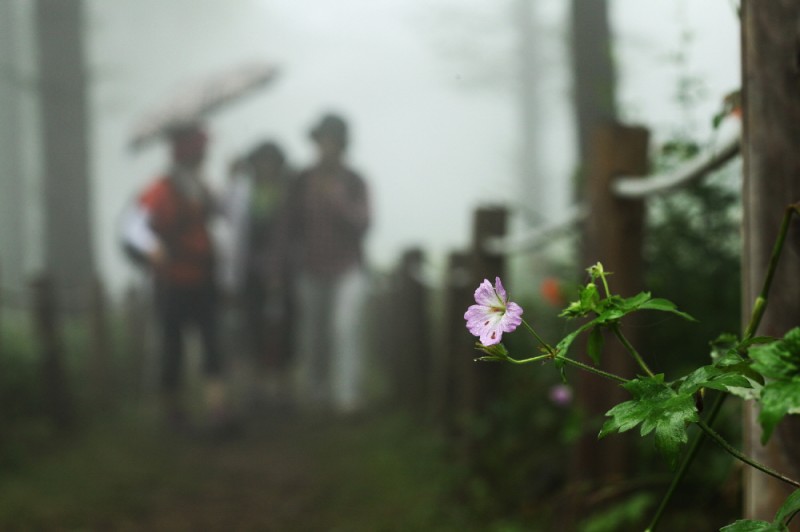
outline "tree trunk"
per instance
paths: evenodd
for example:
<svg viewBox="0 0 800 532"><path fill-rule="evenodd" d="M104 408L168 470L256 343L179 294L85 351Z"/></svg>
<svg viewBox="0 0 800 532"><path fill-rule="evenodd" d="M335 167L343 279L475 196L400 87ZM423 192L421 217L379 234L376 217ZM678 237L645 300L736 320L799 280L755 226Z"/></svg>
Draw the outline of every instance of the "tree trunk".
<svg viewBox="0 0 800 532"><path fill-rule="evenodd" d="M571 15L571 45L573 76L573 90L580 160L581 164L584 168L589 155L591 139L594 130L598 125L615 121L616 117L615 86L615 76L611 51L611 41L606 0L572 0Z"/></svg>
<svg viewBox="0 0 800 532"><path fill-rule="evenodd" d="M94 273L90 219L91 215L87 133L87 99L86 95L83 33L83 12L81 0L36 0L36 25L40 79L41 123L44 161L43 192L45 262L56 278L58 286L89 288Z"/></svg>
<svg viewBox="0 0 800 532"><path fill-rule="evenodd" d="M794 0L742 0L743 106L744 133L742 151L744 159L744 179L743 320L748 323L754 300L761 288L774 241L787 204L800 200L800 3ZM757 334L779 337L800 322L800 257L795 248L784 252L775 276L767 310ZM760 445L760 428L756 420L758 413L750 404L745 407L744 434L746 452L758 460L795 478L800 477L800 424L792 415L780 425L767 446ZM777 508L789 491L783 484L748 467L745 471L745 517L771 521Z"/></svg>

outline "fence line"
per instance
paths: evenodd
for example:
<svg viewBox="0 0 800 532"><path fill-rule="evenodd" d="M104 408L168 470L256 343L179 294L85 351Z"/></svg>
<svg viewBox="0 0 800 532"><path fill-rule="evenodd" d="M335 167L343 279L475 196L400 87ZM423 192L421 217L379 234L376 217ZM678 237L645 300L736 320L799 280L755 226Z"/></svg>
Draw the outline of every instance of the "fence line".
<svg viewBox="0 0 800 532"><path fill-rule="evenodd" d="M725 140L716 148L699 155L683 164L675 170L644 177L633 177L621 176L612 181L611 190L615 197L626 199L642 199L668 193L702 179L726 164L740 153L740 132L738 128L729 138ZM589 216L590 210L588 205L576 205L571 207L563 218L551 223L545 223L528 228L516 234L488 239L486 243L486 252L496 254L505 254L537 251L557 238L566 235Z"/></svg>
<svg viewBox="0 0 800 532"><path fill-rule="evenodd" d="M612 184L612 190L616 196L626 198L644 198L668 192L673 189L685 186L704 177L721 167L740 153L740 133L737 129L735 134L725 141L717 148L694 158L688 161L673 171L644 178L619 177Z"/></svg>

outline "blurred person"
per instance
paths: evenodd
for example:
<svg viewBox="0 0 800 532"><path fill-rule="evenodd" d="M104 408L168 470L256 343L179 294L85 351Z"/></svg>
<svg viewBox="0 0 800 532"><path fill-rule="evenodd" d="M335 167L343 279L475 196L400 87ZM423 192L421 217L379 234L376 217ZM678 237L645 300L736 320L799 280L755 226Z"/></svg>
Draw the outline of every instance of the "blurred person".
<svg viewBox="0 0 800 532"><path fill-rule="evenodd" d="M290 177L283 150L274 141L264 141L234 165L228 199L228 210L234 231L226 284L234 295L242 314L246 347L250 360L255 366L255 376L264 388L255 390L254 399L283 400L286 386L284 375L291 351L292 327L293 322L290 273L287 254L278 237L279 220L283 218L287 202Z"/></svg>
<svg viewBox="0 0 800 532"><path fill-rule="evenodd" d="M310 408L331 408L339 414L357 413L364 405L363 375L364 365L359 325L362 321L361 309L366 281L364 270L363 241L370 222L370 209L367 187L361 176L345 163L345 154L348 143L348 125L340 115L326 113L309 132L317 150L317 162L301 172L293 182L287 211L289 215L289 241L292 246L298 271L296 285L298 304L296 383L300 401Z"/></svg>
<svg viewBox="0 0 800 532"><path fill-rule="evenodd" d="M186 327L193 324L199 333L202 344L206 407L212 429L222 429L229 423L223 374L223 362L218 343L216 264L215 249L208 226L218 207L203 177L202 170L207 150L208 135L200 124L190 123L174 127L169 134L171 165L167 171L147 185L125 217L123 225L123 240L129 251L138 257L152 275L155 294L156 315L159 327L161 358L160 390L163 413L170 428L183 429L189 426L182 388Z"/></svg>

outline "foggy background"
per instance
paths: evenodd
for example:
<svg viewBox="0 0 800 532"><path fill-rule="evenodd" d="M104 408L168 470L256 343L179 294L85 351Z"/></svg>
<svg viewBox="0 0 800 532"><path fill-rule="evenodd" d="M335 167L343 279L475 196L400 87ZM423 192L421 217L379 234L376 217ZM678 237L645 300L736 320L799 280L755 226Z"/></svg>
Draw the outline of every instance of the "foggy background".
<svg viewBox="0 0 800 532"><path fill-rule="evenodd" d="M133 154L126 145L136 121L183 85L249 59L266 59L281 70L271 85L217 113L209 122L212 140L206 174L217 188L223 184L231 160L264 138L273 138L285 147L292 166L308 165L313 152L306 132L319 113L334 109L349 118L353 130L349 158L370 182L375 218L367 243L369 263L380 268L393 264L403 247L422 245L437 265L446 251L467 244L471 209L480 204L507 204L534 214L532 219L556 216L570 201L570 179L576 167L565 1L547 0L532 3L533 87L522 95L519 4L511 1L311 0L169 0L97 0L85 2L85 41L88 70L92 228L97 268L115 290L127 284L135 273L126 263L117 243L117 220L126 202L167 164L167 152L158 144ZM729 1L619 0L610 3L620 119L651 127L656 140L691 122L700 139L711 136L711 118L725 94L739 85L739 39L735 8ZM14 109L16 119L0 124L3 138L14 137L18 148L3 152L1 209L23 197L23 221L0 227L5 284L13 284L43 268L39 203L41 166L36 97L32 84L36 77L31 1L1 0L0 25L16 46L3 48L1 110ZM703 90L691 117L683 116L675 98L675 80L680 74L701 77ZM519 115L524 97L536 110L537 120L526 147ZM521 154L532 150L537 177L522 174ZM8 249L14 239L18 251Z"/></svg>

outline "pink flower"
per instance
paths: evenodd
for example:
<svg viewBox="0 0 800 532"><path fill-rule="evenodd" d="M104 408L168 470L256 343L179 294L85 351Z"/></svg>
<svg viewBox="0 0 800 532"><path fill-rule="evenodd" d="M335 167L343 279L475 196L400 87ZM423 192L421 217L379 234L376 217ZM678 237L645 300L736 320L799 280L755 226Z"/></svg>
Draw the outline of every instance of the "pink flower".
<svg viewBox="0 0 800 532"><path fill-rule="evenodd" d="M555 404L559 406L568 406L572 401L573 394L572 389L568 386L561 383L550 388L548 395L550 400Z"/></svg>
<svg viewBox="0 0 800 532"><path fill-rule="evenodd" d="M523 310L518 304L508 301L508 297L499 277L496 277L494 288L486 278L476 290L474 296L477 304L470 306L464 316L467 323L467 327L471 334L479 337L482 345L493 345L499 343L504 332L513 332L521 323Z"/></svg>

